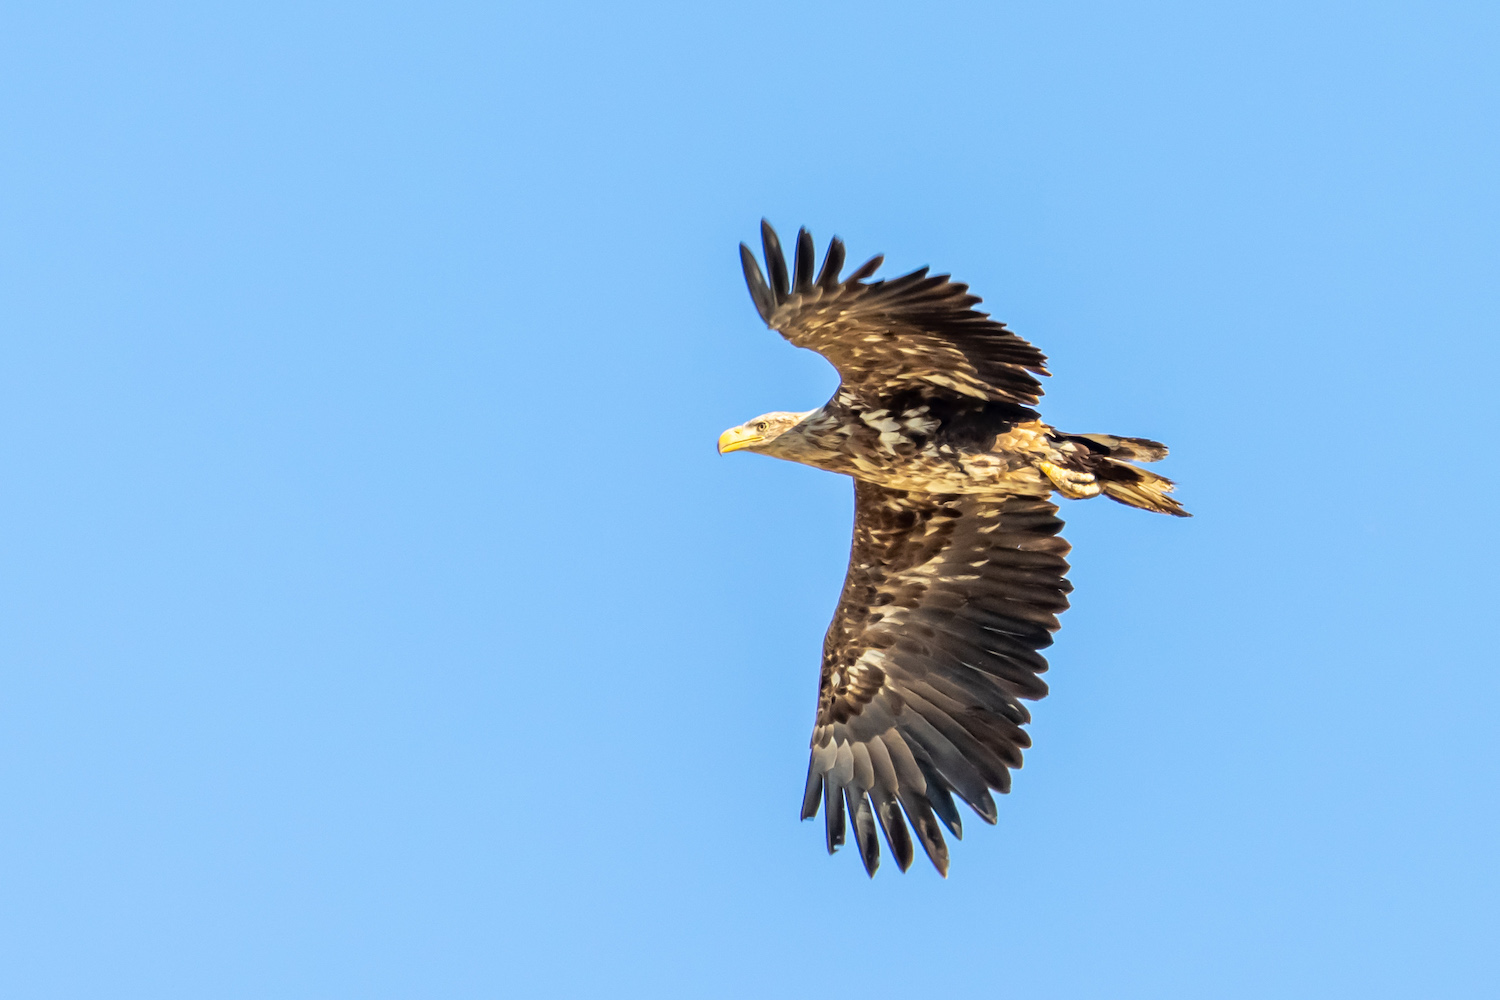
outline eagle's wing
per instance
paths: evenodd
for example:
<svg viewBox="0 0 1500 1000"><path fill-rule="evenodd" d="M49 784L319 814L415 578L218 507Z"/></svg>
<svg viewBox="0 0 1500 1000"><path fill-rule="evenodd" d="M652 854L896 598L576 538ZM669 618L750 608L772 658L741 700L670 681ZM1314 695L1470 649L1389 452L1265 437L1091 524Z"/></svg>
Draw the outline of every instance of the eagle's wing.
<svg viewBox="0 0 1500 1000"><path fill-rule="evenodd" d="M763 320L797 346L815 350L833 363L846 385L884 397L907 388L936 387L987 400L1034 405L1043 391L1034 373L1046 375L1044 354L975 307L982 301L946 275L928 276L926 267L891 280L866 282L883 261L879 255L840 280L845 250L839 238L833 238L819 274L814 278L815 248L808 230L799 230L791 274L774 229L762 221L762 239L770 278L768 283L750 249L741 243L741 258L751 296Z"/></svg>
<svg viewBox="0 0 1500 1000"><path fill-rule="evenodd" d="M1048 666L1037 650L1049 646L1071 587L1066 580L1068 543L1056 535L1062 526L1055 505L1041 498L1015 497L996 502L958 496L908 493L856 481L856 513L850 565L841 599L825 640L818 707L802 816L811 819L823 804L830 853L844 842L846 804L865 866L872 876L878 864L877 819L903 872L911 864L913 849L902 810L935 866L946 876L949 855L933 813L958 837L962 826L951 794L955 792L989 823L997 813L989 789L1009 791L1009 768L1018 768L1030 738L1020 727L1031 718L1018 699L1040 699L1048 689L1038 675Z"/></svg>

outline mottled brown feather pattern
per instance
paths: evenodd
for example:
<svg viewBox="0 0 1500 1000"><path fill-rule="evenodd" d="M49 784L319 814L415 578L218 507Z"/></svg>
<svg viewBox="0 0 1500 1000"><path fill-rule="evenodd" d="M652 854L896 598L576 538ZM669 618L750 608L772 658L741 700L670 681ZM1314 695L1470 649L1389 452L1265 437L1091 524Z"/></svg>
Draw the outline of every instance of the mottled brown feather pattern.
<svg viewBox="0 0 1500 1000"><path fill-rule="evenodd" d="M1067 543L1056 535L1062 525L1051 502L1022 496L994 502L964 496L915 494L857 482L855 532L846 584L825 640L809 794L814 783L831 782L853 798L870 795L882 802L927 800L934 780L944 796L955 791L990 822L996 814L987 789L1009 790L1009 767L1018 767L1029 740L1019 726L1030 718L1018 699L1043 697L1045 661L1036 651L1050 644L1058 613L1067 608ZM876 743L882 760L893 750L919 765L904 785L895 769L838 771L839 752L847 746L852 760ZM940 871L948 864L935 827L922 839ZM901 818L881 812L890 826ZM867 866L878 863L878 856L865 856Z"/></svg>
<svg viewBox="0 0 1500 1000"><path fill-rule="evenodd" d="M973 307L982 300L968 293L968 287L943 275L928 277L925 268L888 281L846 281L832 291L817 287L790 295L773 313L768 323L795 345L818 351L835 366L845 384L866 393L891 394L922 384L979 398L1032 405L1043 393L1035 374L1046 374L1046 358L1038 349Z"/></svg>
<svg viewBox="0 0 1500 1000"><path fill-rule="evenodd" d="M992 791L1006 792L1028 746L1026 700L1044 697L1045 650L1068 603L1067 552L1052 494L1078 499L1101 495L1144 509L1184 516L1168 479L1130 464L1161 459L1167 448L1151 440L1100 434L1064 434L1043 422L1035 410L1047 361L1040 351L982 312L966 285L921 270L887 281L870 281L882 258L874 257L841 280L844 244L835 237L817 274L812 237L799 230L791 269L773 229L762 223L766 274L743 243L740 259L760 317L794 344L820 352L839 370L842 385L825 407L805 413L774 412L726 433L721 442L853 477L856 483L855 522L849 569L837 610L827 632L802 816L824 813L829 852L845 843L848 822L867 872L879 866L878 826L902 871L913 861L914 838L944 875L950 860L941 827L962 836L955 794L992 824L997 816Z"/></svg>
<svg viewBox="0 0 1500 1000"><path fill-rule="evenodd" d="M1036 375L1047 375L1045 354L975 307L983 301L946 275L929 276L927 267L893 279L865 282L882 261L874 257L841 282L836 275L844 254L842 242L834 239L817 282L800 279L792 286L778 236L768 223L762 222L762 237L770 280L763 277L750 249L741 244L742 264L756 304L766 322L795 345L818 351L836 367L845 385L869 395L888 395L918 386L942 389L981 399L1035 405L1043 391ZM802 229L797 242L799 275L811 275L812 238Z"/></svg>

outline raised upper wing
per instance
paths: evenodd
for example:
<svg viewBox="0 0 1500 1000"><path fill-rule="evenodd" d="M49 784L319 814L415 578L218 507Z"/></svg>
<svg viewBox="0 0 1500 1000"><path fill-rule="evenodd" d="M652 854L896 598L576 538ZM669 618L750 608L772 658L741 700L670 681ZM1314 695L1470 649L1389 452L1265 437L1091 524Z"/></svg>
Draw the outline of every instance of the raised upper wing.
<svg viewBox="0 0 1500 1000"><path fill-rule="evenodd" d="M983 399L1035 405L1043 391L1036 375L1046 375L1044 354L986 314L972 308L982 301L946 275L928 276L926 267L891 280L866 282L884 260L877 256L840 280L845 251L841 240L833 238L817 277L814 273L816 251L807 229L799 230L791 274L775 231L763 220L762 239L770 281L763 275L751 249L741 243L741 258L751 296L763 320L797 346L818 351L836 367L846 385L881 395L928 385Z"/></svg>
<svg viewBox="0 0 1500 1000"><path fill-rule="evenodd" d="M1039 675L1048 665L1037 651L1049 645L1072 586L1066 581L1068 543L1056 535L1062 526L1055 505L1042 498L1017 497L995 502L956 496L913 494L856 481L855 525L850 565L841 599L825 640L818 708L802 816L811 819L823 805L830 853L844 842L846 805L866 869L872 876L879 862L877 821L903 872L910 865L914 851L903 813L935 866L946 876L949 855L935 816L961 838L954 792L990 824L997 817L990 789L1009 791L1009 769L1019 767L1030 738L1020 727L1031 719L1019 699L1040 699L1048 690Z"/></svg>

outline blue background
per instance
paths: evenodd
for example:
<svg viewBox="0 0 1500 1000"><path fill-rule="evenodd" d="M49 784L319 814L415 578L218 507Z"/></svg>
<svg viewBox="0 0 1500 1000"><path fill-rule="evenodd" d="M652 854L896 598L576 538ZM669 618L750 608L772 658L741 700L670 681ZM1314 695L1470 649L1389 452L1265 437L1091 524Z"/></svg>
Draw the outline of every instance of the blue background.
<svg viewBox="0 0 1500 1000"><path fill-rule="evenodd" d="M1492 4L1299 3L670 5L8 4L0 44L0 994L26 998L915 995L1051 998L1490 996L1500 975L1495 385L1500 309L1500 16ZM852 851L826 858L819 823L797 823L821 639L847 559L851 490L844 479L759 457L714 455L717 432L763 411L818 406L836 384L831 368L762 328L744 291L734 250L764 216L907 267L950 269L1053 360L1044 414L1059 427L1165 439L1191 522L1098 502L1067 507L1076 581L1025 767L992 829L972 818L946 883L924 863L866 880Z"/></svg>

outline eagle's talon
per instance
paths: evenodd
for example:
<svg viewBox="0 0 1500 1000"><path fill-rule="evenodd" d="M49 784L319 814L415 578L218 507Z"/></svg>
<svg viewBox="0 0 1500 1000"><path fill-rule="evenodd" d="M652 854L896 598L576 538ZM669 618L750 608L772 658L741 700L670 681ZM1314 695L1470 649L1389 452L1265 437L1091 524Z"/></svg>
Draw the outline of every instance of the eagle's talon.
<svg viewBox="0 0 1500 1000"><path fill-rule="evenodd" d="M1040 461L1038 467L1058 491L1070 499L1083 499L1097 496L1101 491L1101 486L1096 482L1093 474L1070 471L1051 462Z"/></svg>

